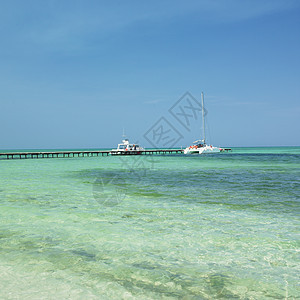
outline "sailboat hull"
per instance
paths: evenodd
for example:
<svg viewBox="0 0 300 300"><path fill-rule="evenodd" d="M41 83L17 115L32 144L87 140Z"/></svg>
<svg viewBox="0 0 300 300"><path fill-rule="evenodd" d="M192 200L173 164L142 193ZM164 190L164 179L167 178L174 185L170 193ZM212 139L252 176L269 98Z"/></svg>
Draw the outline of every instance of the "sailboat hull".
<svg viewBox="0 0 300 300"><path fill-rule="evenodd" d="M223 150L221 148L210 146L204 146L206 147L195 148L191 147L187 147L184 151L184 154L206 154L219 153Z"/></svg>

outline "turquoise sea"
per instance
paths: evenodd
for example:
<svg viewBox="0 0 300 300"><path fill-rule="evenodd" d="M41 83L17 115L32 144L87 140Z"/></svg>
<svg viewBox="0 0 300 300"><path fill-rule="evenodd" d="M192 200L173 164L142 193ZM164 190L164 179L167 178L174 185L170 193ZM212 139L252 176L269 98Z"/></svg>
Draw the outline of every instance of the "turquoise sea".
<svg viewBox="0 0 300 300"><path fill-rule="evenodd" d="M300 269L299 254L299 236L300 226L299 211L300 147L282 148L234 148L231 153L196 156L172 155L117 157L101 157L0 160L0 299L300 299L299 280Z"/></svg>

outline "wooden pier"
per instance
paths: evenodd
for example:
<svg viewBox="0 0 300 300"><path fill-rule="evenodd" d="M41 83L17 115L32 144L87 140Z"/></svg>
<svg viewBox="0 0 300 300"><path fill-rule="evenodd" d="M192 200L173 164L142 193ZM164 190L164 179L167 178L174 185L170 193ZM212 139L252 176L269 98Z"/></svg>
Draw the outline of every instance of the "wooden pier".
<svg viewBox="0 0 300 300"><path fill-rule="evenodd" d="M110 150L106 150L102 151L92 150L94 151L68 151L34 152L12 152L0 153L0 159L31 159L54 158L63 158L82 157L86 157L105 156L117 154ZM169 154L179 154L183 153L183 149L152 149L140 151L139 155ZM137 155L137 153L124 152L124 155Z"/></svg>

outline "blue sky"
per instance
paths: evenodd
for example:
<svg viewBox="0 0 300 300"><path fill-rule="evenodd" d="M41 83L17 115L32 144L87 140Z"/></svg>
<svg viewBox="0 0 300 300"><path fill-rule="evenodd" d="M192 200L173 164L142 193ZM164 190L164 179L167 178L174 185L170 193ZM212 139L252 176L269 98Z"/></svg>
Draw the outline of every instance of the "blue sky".
<svg viewBox="0 0 300 300"><path fill-rule="evenodd" d="M131 139L147 146L151 146L143 135L163 116L183 135L177 146L186 146L201 134L201 120L193 120L190 132L182 127L171 115L168 110L187 91L200 100L201 90L205 93L209 138L211 144L225 146L255 146L300 145L300 57L300 2L289 0L213 1L209 0L187 1L29 1L1 1L0 2L0 125L0 149L98 148L115 146L120 140L124 128Z"/></svg>

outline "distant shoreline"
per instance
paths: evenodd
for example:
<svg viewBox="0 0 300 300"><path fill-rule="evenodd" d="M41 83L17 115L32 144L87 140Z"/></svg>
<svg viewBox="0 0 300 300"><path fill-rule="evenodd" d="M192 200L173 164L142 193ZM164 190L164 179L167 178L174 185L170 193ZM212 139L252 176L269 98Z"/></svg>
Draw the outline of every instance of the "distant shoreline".
<svg viewBox="0 0 300 300"><path fill-rule="evenodd" d="M114 147L112 146L113 147L109 147L101 148L103 147L93 148L18 148L12 149L8 148L4 149L0 149L0 152L18 152L33 151L31 152L40 151L72 151L76 150L81 151L87 150L86 151L110 150ZM222 144L222 147L229 147L233 149L246 148L295 148L300 147L300 146L223 146ZM179 149L182 147L173 147L171 148L158 148L161 149ZM155 149L159 149L150 147L149 148L145 148L150 150Z"/></svg>

